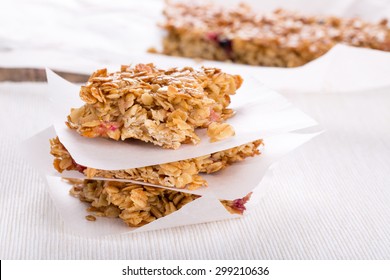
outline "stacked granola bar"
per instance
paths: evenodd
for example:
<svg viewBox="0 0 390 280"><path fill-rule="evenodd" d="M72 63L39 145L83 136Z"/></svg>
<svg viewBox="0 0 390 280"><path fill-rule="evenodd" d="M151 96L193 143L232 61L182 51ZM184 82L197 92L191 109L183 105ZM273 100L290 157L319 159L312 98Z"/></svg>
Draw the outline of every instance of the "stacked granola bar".
<svg viewBox="0 0 390 280"><path fill-rule="evenodd" d="M230 95L235 94L243 81L240 76L227 74L216 68L203 68L197 71L189 67L180 69L176 68L162 70L151 64L138 64L134 66L122 66L119 72L109 73L106 69L98 70L92 74L85 86L81 86L80 95L85 104L78 108L72 108L66 123L68 128L87 138L103 137L111 141L127 142L123 145L138 141L149 143L150 147L156 146L166 149L177 150L183 145L196 145L201 140L196 133L198 129L206 129L211 142L217 141L234 136L234 129L224 121L236 113L230 108ZM87 209L94 215L88 215L87 219L93 221L98 216L121 218L130 227L139 227L178 210L186 204L200 197L187 192L209 185L202 174L216 173L234 163L260 154L259 148L263 143L261 139L225 150L179 161L119 170L104 170L78 164L58 136L50 140L51 153L54 157L53 165L60 174L65 170L77 171L86 176L86 180L67 179L72 186L71 194L91 206ZM230 213L242 214L250 195L243 198L220 201Z"/></svg>
<svg viewBox="0 0 390 280"><path fill-rule="evenodd" d="M194 190L207 185L207 181L199 174L204 173L209 174L217 172L236 162L244 160L247 157L251 157L260 154L258 147L262 144L262 140L258 140L241 146L195 158L150 166L121 170L106 170L96 169L79 165L75 161L57 137L50 140L51 148L51 153L55 158L53 164L55 168L59 173L65 170L75 170L81 172L88 178L93 178L100 177L114 179L123 179L132 180L169 187L179 188L180 189L185 188L190 190Z"/></svg>
<svg viewBox="0 0 390 280"><path fill-rule="evenodd" d="M390 51L390 29L386 20L376 23L370 23L357 18L346 19L330 16L307 16L295 12L279 9L270 13L258 14L251 7L242 4L238 6L229 8L217 6L212 4L203 4L188 2L175 3L170 1L165 8L164 13L166 20L162 26L168 33L163 41L163 53L168 55L224 61L228 60L234 62L252 65L286 67L293 67L302 65L324 54L336 44L341 43L361 47Z"/></svg>
<svg viewBox="0 0 390 280"><path fill-rule="evenodd" d="M233 115L233 111L227 107L230 103L230 98L242 84L242 78L237 75L229 75L215 68L203 68L197 71L189 67L180 69L174 68L166 70L158 69L152 64L138 64L133 67L123 66L119 72L108 73L106 68L99 70L92 74L86 85L81 88L80 97L86 103L81 108L73 109L68 117L67 125L82 135L88 137L106 137L116 140L137 139L170 149L178 149L182 143L190 143L197 144L200 140L195 132L196 128L209 128L208 133L213 141L235 134L233 129L226 124L220 123Z"/></svg>

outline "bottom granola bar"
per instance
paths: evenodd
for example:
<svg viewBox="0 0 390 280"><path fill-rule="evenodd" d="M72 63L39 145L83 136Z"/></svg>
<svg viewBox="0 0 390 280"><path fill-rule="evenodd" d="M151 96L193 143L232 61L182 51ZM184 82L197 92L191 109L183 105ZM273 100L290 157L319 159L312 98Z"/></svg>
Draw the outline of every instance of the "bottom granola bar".
<svg viewBox="0 0 390 280"><path fill-rule="evenodd" d="M121 179L132 180L169 187L193 189L196 189L202 186L207 186L207 181L198 173L205 173L209 174L221 170L235 162L241 161L248 157L252 157L260 154L259 146L264 144L262 140L258 140L236 147L196 158L163 164L131 169L110 171L91 168L82 166L76 163L69 153L58 138L50 139L51 153L55 158L53 164L56 170L60 173L65 170L76 170L84 174L89 178L100 177L112 179Z"/></svg>
<svg viewBox="0 0 390 280"><path fill-rule="evenodd" d="M161 188L139 185L126 182L90 180L64 179L73 185L70 191L71 195L80 199L81 201L86 202L90 205L86 210L92 214L86 216L86 220L93 221L97 220L95 216L102 217L121 218L129 227L139 227L154 221L155 220L175 212L188 203L200 197L201 196ZM235 214L242 214L245 210L245 203L250 199L250 193L242 199L232 200L221 200L221 202L230 213Z"/></svg>

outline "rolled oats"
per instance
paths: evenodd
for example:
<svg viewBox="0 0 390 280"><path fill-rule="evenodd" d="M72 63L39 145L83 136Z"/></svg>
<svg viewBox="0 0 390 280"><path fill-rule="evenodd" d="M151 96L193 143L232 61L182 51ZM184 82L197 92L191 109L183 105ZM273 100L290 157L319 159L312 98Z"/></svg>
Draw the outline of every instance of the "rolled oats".
<svg viewBox="0 0 390 280"><path fill-rule="evenodd" d="M92 215L87 215L85 218L89 221L96 221L96 217Z"/></svg>
<svg viewBox="0 0 390 280"><path fill-rule="evenodd" d="M235 132L232 126L226 123L222 123L212 122L207 129L207 134L210 138L210 141L213 142L219 141L224 139L235 135Z"/></svg>

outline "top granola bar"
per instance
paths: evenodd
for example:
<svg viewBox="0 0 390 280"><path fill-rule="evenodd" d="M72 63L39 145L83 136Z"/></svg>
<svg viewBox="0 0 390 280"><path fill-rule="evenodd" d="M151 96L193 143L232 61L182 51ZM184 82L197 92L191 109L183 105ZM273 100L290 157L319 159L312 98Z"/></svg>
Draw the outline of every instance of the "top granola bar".
<svg viewBox="0 0 390 280"><path fill-rule="evenodd" d="M80 108L71 110L67 123L68 127L75 129L83 136L90 137L104 137L119 140L124 140L130 138L137 139L170 149L176 149L183 143L198 143L200 139L195 132L196 128L210 128L208 134L212 140L219 140L234 134L234 130L227 124L222 122L234 114L232 109L227 108L230 103L230 98L242 84L241 76L227 74L216 68L204 68L197 70L187 67L181 69L173 68L166 70L159 69L152 64L138 64L133 67L127 66L122 66L120 72L108 73L106 68L99 70L92 74L86 85L81 87L80 96L86 104Z"/></svg>
<svg viewBox="0 0 390 280"><path fill-rule="evenodd" d="M306 16L295 12L279 9L269 13L259 14L248 6L242 4L236 7L228 8L210 4L176 3L168 2L164 12L167 21L161 26L168 32L163 42L163 54L217 60L226 60L253 65L292 67L302 65L324 54L333 46L338 43L342 43L358 47L371 48L390 52L390 29L387 25L387 19L377 23L370 23L357 18L342 18L331 16Z"/></svg>

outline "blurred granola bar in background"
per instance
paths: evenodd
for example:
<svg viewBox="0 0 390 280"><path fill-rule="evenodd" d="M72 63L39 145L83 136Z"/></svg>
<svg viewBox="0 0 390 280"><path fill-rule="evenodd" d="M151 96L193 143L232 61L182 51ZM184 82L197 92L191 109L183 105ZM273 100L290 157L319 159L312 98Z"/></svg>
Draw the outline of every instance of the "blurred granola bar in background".
<svg viewBox="0 0 390 280"><path fill-rule="evenodd" d="M162 27L168 32L163 41L163 53L168 55L224 61L231 61L244 64L263 66L293 67L302 65L324 54L336 44L341 43L361 47L390 51L390 29L387 24L387 19L377 23L369 23L357 18L340 18L332 16L311 16L280 9L270 13L259 14L248 6L243 4L230 8L222 7L211 4L204 4L185 2L175 3L168 0L164 12L166 20Z"/></svg>

